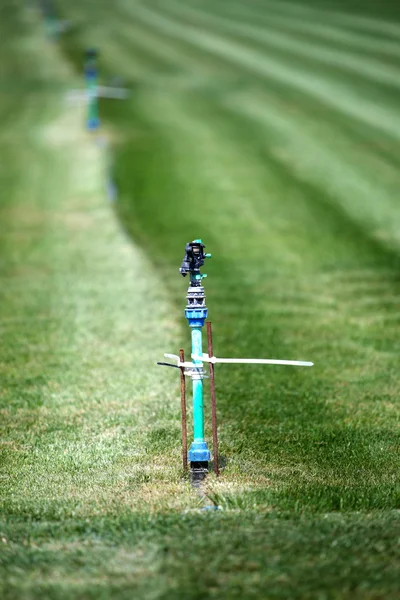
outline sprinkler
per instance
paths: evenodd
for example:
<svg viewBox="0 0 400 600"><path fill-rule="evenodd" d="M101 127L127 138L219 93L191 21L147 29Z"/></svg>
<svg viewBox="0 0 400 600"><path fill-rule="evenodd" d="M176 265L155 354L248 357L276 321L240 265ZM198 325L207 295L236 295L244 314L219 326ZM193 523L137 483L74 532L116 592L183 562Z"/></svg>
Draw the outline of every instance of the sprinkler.
<svg viewBox="0 0 400 600"><path fill-rule="evenodd" d="M87 129L90 131L97 130L100 124L98 102L98 73L97 60L98 54L95 49L90 49L86 51L84 70L84 74L86 86L87 100Z"/></svg>
<svg viewBox="0 0 400 600"><path fill-rule="evenodd" d="M67 21L58 20L56 8L53 0L39 0L39 6L43 16L45 30L47 35L48 39L53 42L58 42L59 34L68 30L69 26L69 22Z"/></svg>
<svg viewBox="0 0 400 600"><path fill-rule="evenodd" d="M55 9L54 4L51 0L41 0L39 4L42 12L44 23L45 28L47 36L51 41L57 41L58 35L58 22Z"/></svg>
<svg viewBox="0 0 400 600"><path fill-rule="evenodd" d="M187 301L185 313L191 332L191 361L185 361L183 349L177 355L167 353L163 355L177 364L161 362L156 364L180 369L181 377L182 442L182 453L183 467L187 471L189 461L192 473L206 473L211 456L205 437L204 422L204 404L203 381L205 377L204 362L209 365L213 438L214 472L219 476L217 422L214 371L215 364L243 364L282 365L306 367L313 367L313 362L275 359L245 358L218 358L214 356L211 323L207 322L208 353L203 353L202 329L208 315L206 304L205 291L201 280L208 276L201 273L200 268L204 265L205 259L211 258L211 254L204 254L205 246L200 238L186 244L184 257L179 270L183 277L189 275L190 279L186 297ZM186 405L186 388L185 377L190 377L192 382L193 402L193 440L187 456Z"/></svg>
<svg viewBox="0 0 400 600"><path fill-rule="evenodd" d="M128 93L126 89L120 87L100 86L98 83L99 74L98 73L98 58L99 52L93 48L85 51L84 70L85 89L81 90L70 90L67 95L67 100L72 102L79 101L84 101L87 107L86 120L86 126L89 131L97 131L100 125L99 108L99 98L105 98L121 100L128 98Z"/></svg>
<svg viewBox="0 0 400 600"><path fill-rule="evenodd" d="M192 381L193 399L193 416L194 438L189 451L189 461L192 469L207 469L210 458L210 453L204 435L204 405L203 382L204 374L202 358L202 329L208 314L206 304L205 291L201 280L207 276L199 271L206 258L211 258L210 254L203 253L205 246L199 238L191 242L186 244L185 255L179 270L183 277L189 276L190 280L186 298L187 302L185 313L191 332L191 341L192 355L197 356L193 360L190 375Z"/></svg>

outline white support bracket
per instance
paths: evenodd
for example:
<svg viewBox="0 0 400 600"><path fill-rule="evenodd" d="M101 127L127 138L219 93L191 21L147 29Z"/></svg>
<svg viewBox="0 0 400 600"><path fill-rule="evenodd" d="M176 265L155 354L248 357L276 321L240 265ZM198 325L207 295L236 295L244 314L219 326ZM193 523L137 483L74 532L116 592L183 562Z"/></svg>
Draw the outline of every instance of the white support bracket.
<svg viewBox="0 0 400 600"><path fill-rule="evenodd" d="M184 362L181 361L179 356L174 354L166 353L165 352L164 356L172 360L176 361L176 366L180 368L183 367L185 370L184 374L193 378L199 378L203 379L208 377L204 375L203 363L196 363L184 361Z"/></svg>

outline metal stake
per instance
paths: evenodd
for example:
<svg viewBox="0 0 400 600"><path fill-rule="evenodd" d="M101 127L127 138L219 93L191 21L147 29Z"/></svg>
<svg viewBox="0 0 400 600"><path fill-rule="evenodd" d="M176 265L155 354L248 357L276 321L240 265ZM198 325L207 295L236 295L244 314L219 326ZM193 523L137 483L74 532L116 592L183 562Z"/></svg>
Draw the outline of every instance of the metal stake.
<svg viewBox="0 0 400 600"><path fill-rule="evenodd" d="M181 402L182 424L182 455L183 467L184 471L188 471L187 446L187 423L186 400L186 389L185 372L185 368L180 366L181 392ZM184 360L184 350L180 349L179 354L180 360L183 364Z"/></svg>
<svg viewBox="0 0 400 600"><path fill-rule="evenodd" d="M210 378L210 388L211 402L212 422L213 445L214 463L214 471L217 477L219 477L219 458L218 443L217 420L215 386L214 368L214 364L210 362L209 364ZM207 322L208 356L213 357L212 326L211 322Z"/></svg>

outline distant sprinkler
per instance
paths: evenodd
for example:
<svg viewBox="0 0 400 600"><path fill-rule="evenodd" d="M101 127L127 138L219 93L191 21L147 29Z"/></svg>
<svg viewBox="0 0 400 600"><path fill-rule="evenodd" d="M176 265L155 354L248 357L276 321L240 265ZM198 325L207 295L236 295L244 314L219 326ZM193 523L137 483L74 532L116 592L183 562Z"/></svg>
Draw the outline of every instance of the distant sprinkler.
<svg viewBox="0 0 400 600"><path fill-rule="evenodd" d="M48 39L54 42L58 41L59 34L65 32L69 27L69 22L60 20L57 16L57 12L53 0L40 0L39 4L42 14L45 28Z"/></svg>
<svg viewBox="0 0 400 600"><path fill-rule="evenodd" d="M202 329L208 314L208 310L205 303L205 292L201 280L207 276L200 271L206 259L212 256L204 253L205 246L200 238L186 244L184 257L179 270L182 276L190 276L185 314L191 329L191 361L185 361L183 349L178 355L166 353L165 357L173 360L175 364L159 362L159 365L179 368L181 372L182 445L182 453L183 467L187 471L189 461L192 470L207 470L211 455L205 439L204 420L204 404L203 381L205 374L203 362L209 364L213 442L213 453L214 471L219 476L219 464L214 367L216 363L233 364L248 364L281 365L308 367L313 366L313 362L272 359L232 358L218 358L214 356L211 323L207 323L208 352L203 354L202 341ZM186 404L186 388L185 377L190 377L192 381L193 397L193 441L187 455Z"/></svg>
<svg viewBox="0 0 400 600"><path fill-rule="evenodd" d="M128 98L128 93L126 89L119 87L100 86L98 83L98 51L95 49L88 49L85 53L84 69L85 89L81 90L71 90L67 95L67 99L72 102L81 101L85 102L87 107L86 120L86 126L89 131L95 131L100 127L99 108L99 98L105 98L121 100Z"/></svg>
<svg viewBox="0 0 400 600"><path fill-rule="evenodd" d="M58 37L58 20L56 14L54 3L50 0L40 0L40 8L42 12L45 30L48 38L52 41L57 41Z"/></svg>
<svg viewBox="0 0 400 600"><path fill-rule="evenodd" d="M87 104L87 128L90 130L95 130L100 126L98 100L99 95L98 88L98 73L97 58L98 54L95 49L89 49L86 53L84 68L84 75L86 84Z"/></svg>

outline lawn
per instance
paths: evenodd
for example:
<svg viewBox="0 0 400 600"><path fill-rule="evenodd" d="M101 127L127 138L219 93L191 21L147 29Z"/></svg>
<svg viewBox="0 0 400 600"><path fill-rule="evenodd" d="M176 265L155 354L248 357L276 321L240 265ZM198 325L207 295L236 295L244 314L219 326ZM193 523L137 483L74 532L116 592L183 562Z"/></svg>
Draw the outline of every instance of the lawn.
<svg viewBox="0 0 400 600"><path fill-rule="evenodd" d="M399 380L400 211L398 207L400 131L400 12L391 3L253 0L58 1L58 10L73 25L57 45L46 40L36 7L3 0L1 8L0 107L0 267L2 514L0 545L1 592L4 598L228 599L233 598L398 598L400 593ZM200 236L214 256L207 264L205 284L217 355L314 360L314 368L218 366L216 372L222 478L209 474L205 489L208 501L221 509L208 512L180 468L179 383L174 372L155 366L165 351L189 350L189 337L183 314L187 282L177 273L186 241ZM82 54L88 46L99 47L102 82L123 81L131 91L128 101L101 101L102 131L97 137L84 132L84 108L65 103L66 90L81 86ZM114 204L107 199L106 182L110 152L119 196Z"/></svg>

